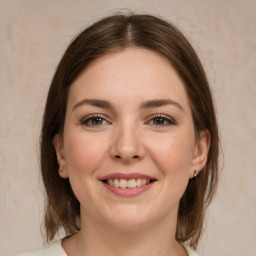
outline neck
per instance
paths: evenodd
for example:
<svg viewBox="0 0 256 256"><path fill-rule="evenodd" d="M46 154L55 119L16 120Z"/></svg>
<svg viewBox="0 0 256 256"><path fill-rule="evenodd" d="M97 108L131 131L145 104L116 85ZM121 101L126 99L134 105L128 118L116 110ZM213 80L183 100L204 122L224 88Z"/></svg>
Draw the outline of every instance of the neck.
<svg viewBox="0 0 256 256"><path fill-rule="evenodd" d="M63 247L69 256L77 256L75 255L88 256L102 255L109 256L139 256L143 255L154 256L178 256L182 255L183 256L187 255L185 249L175 241L176 223L173 223L169 220L158 222L158 224L145 226L139 229L133 230L123 230L116 228L104 226L103 225L93 221L89 221L87 215L86 220L86 225L83 221L83 217L81 220L81 231L75 235L63 241Z"/></svg>

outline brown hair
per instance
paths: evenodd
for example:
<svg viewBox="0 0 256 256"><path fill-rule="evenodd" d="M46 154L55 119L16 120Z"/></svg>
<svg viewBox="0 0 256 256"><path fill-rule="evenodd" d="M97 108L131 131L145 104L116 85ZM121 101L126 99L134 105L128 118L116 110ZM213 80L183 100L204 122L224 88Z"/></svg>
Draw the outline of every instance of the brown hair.
<svg viewBox="0 0 256 256"><path fill-rule="evenodd" d="M209 130L211 141L206 165L200 175L195 179L190 180L186 190L180 201L176 234L177 242L189 242L191 247L196 248L202 231L205 211L215 192L218 178L218 168L219 138L214 106L212 96L204 70L196 53L182 33L173 25L159 18L149 15L121 14L105 18L95 23L80 33L69 45L57 68L50 87L45 109L41 135L41 170L46 193L46 201L45 224L47 240L52 240L58 231L63 227L67 235L75 234L80 228L80 205L73 193L68 179L61 179L58 173L58 164L53 143L54 136L63 131L68 94L71 84L91 61L111 51L117 51L129 47L144 47L158 52L167 58L176 70L183 81L191 107L195 129L197 133L204 129Z"/></svg>

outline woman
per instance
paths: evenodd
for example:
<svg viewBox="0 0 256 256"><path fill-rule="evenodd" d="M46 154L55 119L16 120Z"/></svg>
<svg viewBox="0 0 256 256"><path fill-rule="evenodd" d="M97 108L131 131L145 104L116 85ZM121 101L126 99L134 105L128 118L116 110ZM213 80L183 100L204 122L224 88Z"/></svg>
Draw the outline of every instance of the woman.
<svg viewBox="0 0 256 256"><path fill-rule="evenodd" d="M205 211L215 192L218 174L218 154L219 142L217 125L211 92L202 66L193 48L177 28L163 20L149 15L135 15L131 14L107 17L86 29L74 39L66 51L56 70L49 92L44 115L41 138L41 169L47 197L45 224L47 240L51 242L60 229L64 229L67 236L60 241L51 243L46 248L23 255L86 255L151 255L194 256L202 230Z"/></svg>

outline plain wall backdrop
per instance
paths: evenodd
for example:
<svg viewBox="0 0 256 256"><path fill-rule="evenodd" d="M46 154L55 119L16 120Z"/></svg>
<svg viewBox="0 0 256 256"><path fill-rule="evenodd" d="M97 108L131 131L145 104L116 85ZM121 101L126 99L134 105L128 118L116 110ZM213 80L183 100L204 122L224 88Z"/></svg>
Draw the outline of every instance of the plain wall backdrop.
<svg viewBox="0 0 256 256"><path fill-rule="evenodd" d="M141 1L115 0L0 0L0 120L0 255L8 256L42 246L44 240L40 230L43 214L43 190L39 172L38 150L41 119L47 92L55 69L65 49L73 37L86 26L102 17L127 8L140 13L149 13L158 15L176 24L188 38L198 53L206 70L216 101L224 158L224 162L219 189L216 197L208 212L204 236L199 249L200 256L255 256L256 220L256 170L254 161L256 157L256 83L256 0L208 0L157 0Z"/></svg>

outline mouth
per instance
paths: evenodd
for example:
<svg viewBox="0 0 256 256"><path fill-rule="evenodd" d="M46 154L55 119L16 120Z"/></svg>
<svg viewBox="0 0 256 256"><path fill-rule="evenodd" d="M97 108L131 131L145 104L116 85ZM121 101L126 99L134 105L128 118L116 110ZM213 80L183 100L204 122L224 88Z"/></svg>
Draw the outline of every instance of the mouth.
<svg viewBox="0 0 256 256"><path fill-rule="evenodd" d="M157 179L144 174L138 173L115 173L104 176L100 180L107 189L112 192L119 196L129 197L134 196L136 196L150 189L157 180Z"/></svg>
<svg viewBox="0 0 256 256"><path fill-rule="evenodd" d="M121 179L116 178L112 179L105 179L101 181L107 184L112 187L119 188L124 188L133 189L133 188L145 186L156 181L156 179L137 178L129 179Z"/></svg>

